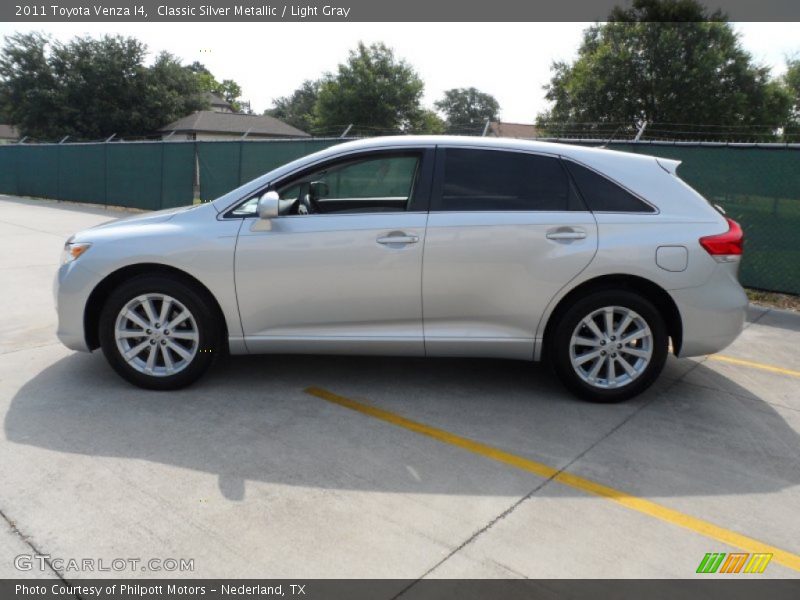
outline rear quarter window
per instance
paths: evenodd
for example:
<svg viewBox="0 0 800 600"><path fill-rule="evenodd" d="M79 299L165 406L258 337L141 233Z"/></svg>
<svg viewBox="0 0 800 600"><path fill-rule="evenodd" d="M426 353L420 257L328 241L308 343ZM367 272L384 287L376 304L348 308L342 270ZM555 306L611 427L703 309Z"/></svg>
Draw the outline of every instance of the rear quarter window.
<svg viewBox="0 0 800 600"><path fill-rule="evenodd" d="M655 213L655 209L609 179L590 169L569 160L564 160L564 164L572 176L583 199L589 209L594 212L614 212Z"/></svg>

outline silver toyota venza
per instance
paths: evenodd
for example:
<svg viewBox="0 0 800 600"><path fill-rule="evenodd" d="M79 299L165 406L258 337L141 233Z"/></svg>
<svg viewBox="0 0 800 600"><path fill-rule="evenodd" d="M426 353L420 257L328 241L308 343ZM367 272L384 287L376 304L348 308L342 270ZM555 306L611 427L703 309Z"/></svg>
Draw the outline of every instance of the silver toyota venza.
<svg viewBox="0 0 800 600"><path fill-rule="evenodd" d="M126 380L146 388L165 390L186 386L202 375L219 353L295 353L483 357L548 361L564 384L577 395L599 402L618 401L642 392L658 377L670 348L679 358L713 353L727 346L742 330L747 299L736 277L742 250L742 230L677 176L678 161L599 149L537 142L465 137L390 137L344 143L284 165L206 204L134 216L79 232L67 241L56 282L59 339L71 349L89 351L101 347L112 367Z"/></svg>

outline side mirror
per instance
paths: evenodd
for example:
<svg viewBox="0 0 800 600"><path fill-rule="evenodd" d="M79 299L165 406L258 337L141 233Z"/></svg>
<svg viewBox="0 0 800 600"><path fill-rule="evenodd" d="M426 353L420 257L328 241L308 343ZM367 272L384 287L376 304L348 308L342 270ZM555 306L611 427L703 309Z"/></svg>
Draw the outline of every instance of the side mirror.
<svg viewBox="0 0 800 600"><path fill-rule="evenodd" d="M317 200L321 198L325 197L329 195L329 188L328 184L324 181L314 181L309 183L309 195L312 200Z"/></svg>
<svg viewBox="0 0 800 600"><path fill-rule="evenodd" d="M279 211L280 199L278 193L274 191L268 191L259 198L257 206L257 212L259 219L263 219L268 220L279 216Z"/></svg>

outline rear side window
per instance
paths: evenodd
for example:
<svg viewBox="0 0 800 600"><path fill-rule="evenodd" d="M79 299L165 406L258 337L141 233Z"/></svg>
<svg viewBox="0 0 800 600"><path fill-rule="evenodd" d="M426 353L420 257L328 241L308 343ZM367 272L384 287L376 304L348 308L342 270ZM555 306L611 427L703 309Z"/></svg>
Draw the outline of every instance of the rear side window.
<svg viewBox="0 0 800 600"><path fill-rule="evenodd" d="M621 187L599 174L572 161L566 160L564 162L573 178L583 199L590 210L594 212L623 212L654 213L654 209Z"/></svg>
<svg viewBox="0 0 800 600"><path fill-rule="evenodd" d="M557 158L507 151L460 149L446 149L440 211L553 211L586 210L573 190L566 172Z"/></svg>

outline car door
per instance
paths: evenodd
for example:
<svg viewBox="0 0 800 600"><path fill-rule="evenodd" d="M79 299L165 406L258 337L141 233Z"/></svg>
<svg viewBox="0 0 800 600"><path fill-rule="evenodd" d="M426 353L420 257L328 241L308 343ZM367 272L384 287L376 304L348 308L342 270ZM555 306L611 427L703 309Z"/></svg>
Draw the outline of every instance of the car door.
<svg viewBox="0 0 800 600"><path fill-rule="evenodd" d="M240 230L235 258L236 288L246 346L250 352L381 353L403 355L424 355L422 327L421 285L422 256L432 173L433 148L396 151L374 151L320 165L274 185L289 213L265 222L257 218L247 219Z"/></svg>
<svg viewBox="0 0 800 600"><path fill-rule="evenodd" d="M540 318L549 302L559 290L589 264L597 250L597 229L594 217L584 206L559 158L555 156L508 150L462 147L450 147L437 149L436 169L426 236L423 278L423 305L426 354L436 356L470 355L533 359L535 332Z"/></svg>

